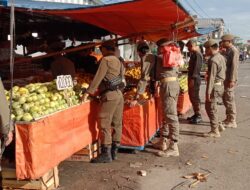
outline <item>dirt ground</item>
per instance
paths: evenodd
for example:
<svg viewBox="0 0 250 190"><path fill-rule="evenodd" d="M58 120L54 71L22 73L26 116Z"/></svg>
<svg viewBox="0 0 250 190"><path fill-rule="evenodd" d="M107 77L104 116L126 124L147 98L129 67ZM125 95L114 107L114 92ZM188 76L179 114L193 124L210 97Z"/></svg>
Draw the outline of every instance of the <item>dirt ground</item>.
<svg viewBox="0 0 250 190"><path fill-rule="evenodd" d="M238 129L228 129L222 133L222 137L217 139L201 137L201 134L210 130L208 119L205 112L204 105L202 105L203 118L204 122L198 125L191 125L186 122L185 117L192 115L192 111L180 118L181 133L181 137L179 146L180 150L180 157L176 158L162 158L154 156L154 150L150 148L150 145L143 151L135 153L119 153L119 160L109 164L95 164L80 162L62 162L59 167L60 173L60 190L187 190L189 184L193 181L190 179L185 179L181 177L191 173L198 172L206 174L210 173L206 182L200 182L195 187L200 190L245 190L250 189L250 75L250 61L240 65L239 72L239 82L236 91L236 96L238 115L237 117ZM224 108L221 104L219 107L219 114L221 121L225 117L224 112ZM141 170L145 170L147 174L144 178L136 173ZM203 83L201 94L203 100L205 86Z"/></svg>

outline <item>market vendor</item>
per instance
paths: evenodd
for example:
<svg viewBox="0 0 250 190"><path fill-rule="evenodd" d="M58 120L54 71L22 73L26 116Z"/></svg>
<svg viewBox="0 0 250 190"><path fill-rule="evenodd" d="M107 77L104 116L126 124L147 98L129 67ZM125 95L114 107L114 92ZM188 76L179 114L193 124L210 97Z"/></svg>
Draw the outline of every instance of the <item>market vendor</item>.
<svg viewBox="0 0 250 190"><path fill-rule="evenodd" d="M122 132L122 121L123 109L124 103L123 94L120 88L123 86L122 80L124 77L124 68L120 61L115 55L115 43L112 41L106 41L101 45L100 49L103 55L100 65L94 78L87 91L83 96L83 101L86 101L89 95L90 94L94 94L98 88L101 94L101 108L99 114L99 123L101 138L101 152L100 156L91 161L97 163L107 163L113 160L117 159L117 148L120 143Z"/></svg>
<svg viewBox="0 0 250 190"><path fill-rule="evenodd" d="M94 49L94 47L90 48L84 49L80 52L79 51L77 58L78 58L77 63L77 68L80 69L84 69L85 72L92 74L96 74L96 73L98 69L99 64L97 62L97 58L95 56L91 55Z"/></svg>
<svg viewBox="0 0 250 190"><path fill-rule="evenodd" d="M1 160L4 149L4 147L9 145L12 142L13 138L13 126L10 122L10 114L9 103L8 103L6 98L4 89L1 78L0 79L0 100L1 104L0 109L0 135L1 139L0 144L1 149L0 158L0 162ZM1 168L0 166L0 170L1 172Z"/></svg>
<svg viewBox="0 0 250 190"><path fill-rule="evenodd" d="M54 79L55 77L55 79L60 75L71 75L73 80L73 77L74 79L76 73L74 64L71 60L64 56L60 54L58 55L53 56L53 60L51 63L51 71ZM47 49L47 53L62 51L65 46L65 43L60 41L56 41L48 45Z"/></svg>

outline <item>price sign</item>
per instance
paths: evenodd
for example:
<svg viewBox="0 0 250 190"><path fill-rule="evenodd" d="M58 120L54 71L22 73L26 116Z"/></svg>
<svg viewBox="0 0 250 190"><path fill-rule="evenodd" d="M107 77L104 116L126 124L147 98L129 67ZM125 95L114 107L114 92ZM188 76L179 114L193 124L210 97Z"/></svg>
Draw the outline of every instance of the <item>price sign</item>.
<svg viewBox="0 0 250 190"><path fill-rule="evenodd" d="M59 77L58 75L56 80L57 88L58 90L62 90L66 89L71 88L73 87L73 83L71 75L60 75Z"/></svg>

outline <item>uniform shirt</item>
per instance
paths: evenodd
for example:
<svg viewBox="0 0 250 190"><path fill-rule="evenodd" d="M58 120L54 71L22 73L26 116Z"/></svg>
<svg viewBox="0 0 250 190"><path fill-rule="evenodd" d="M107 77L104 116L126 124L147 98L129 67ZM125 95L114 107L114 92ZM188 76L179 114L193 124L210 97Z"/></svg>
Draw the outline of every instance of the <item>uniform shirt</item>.
<svg viewBox="0 0 250 190"><path fill-rule="evenodd" d="M239 57L239 52L236 48L236 47L232 46L234 47L229 48L226 53L227 62L226 62L227 67L226 76L226 81L231 81L236 82L238 78L238 73Z"/></svg>
<svg viewBox="0 0 250 190"><path fill-rule="evenodd" d="M152 54L148 54L144 56L141 61L142 66L141 73L141 78L138 84L137 89L137 93L139 94L143 94L145 91L147 85L150 80L158 80L158 81L164 78L171 77L177 77L178 75L178 68L167 68L162 66L162 55L157 56Z"/></svg>
<svg viewBox="0 0 250 190"><path fill-rule="evenodd" d="M216 55L211 56L209 60L208 61L208 72L207 89L207 93L209 96L212 92L212 91L214 88L215 83L222 82L222 85L225 78L226 69L226 65L225 58L219 53L214 54Z"/></svg>
<svg viewBox="0 0 250 190"><path fill-rule="evenodd" d="M97 89L103 80L110 80L120 75L120 73L123 78L124 76L124 70L123 66L120 61L117 57L113 55L111 55L103 57L101 61L98 69L94 78L89 87L87 91L90 94L94 94Z"/></svg>
<svg viewBox="0 0 250 190"><path fill-rule="evenodd" d="M197 52L192 52L190 57L188 71L188 77L191 79L199 79L203 61L203 57L201 53L196 51Z"/></svg>
<svg viewBox="0 0 250 190"><path fill-rule="evenodd" d="M71 75L73 79L74 78L76 73L75 71L75 67L73 62L69 59L63 56L58 56L54 58L56 59L51 63L51 71L54 78L55 78L60 75Z"/></svg>

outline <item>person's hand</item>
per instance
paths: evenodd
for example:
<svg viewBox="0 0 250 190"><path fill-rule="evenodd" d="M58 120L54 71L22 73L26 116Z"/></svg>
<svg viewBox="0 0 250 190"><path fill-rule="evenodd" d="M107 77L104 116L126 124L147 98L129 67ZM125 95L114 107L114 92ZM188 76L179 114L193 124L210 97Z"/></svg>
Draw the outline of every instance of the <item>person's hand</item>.
<svg viewBox="0 0 250 190"><path fill-rule="evenodd" d="M235 86L235 82L234 81L230 81L228 84L228 88L233 88Z"/></svg>
<svg viewBox="0 0 250 190"><path fill-rule="evenodd" d="M81 100L83 101L81 102L86 102L88 100L89 94L88 93L84 93Z"/></svg>
<svg viewBox="0 0 250 190"><path fill-rule="evenodd" d="M5 146L7 146L12 142L13 138L13 133L11 130L7 135L7 139L5 143Z"/></svg>
<svg viewBox="0 0 250 190"><path fill-rule="evenodd" d="M134 100L130 102L130 107L133 107L137 105L138 103L138 101L136 100Z"/></svg>

